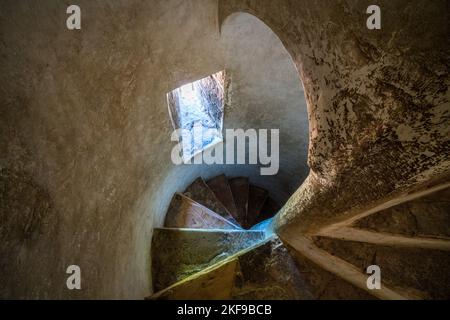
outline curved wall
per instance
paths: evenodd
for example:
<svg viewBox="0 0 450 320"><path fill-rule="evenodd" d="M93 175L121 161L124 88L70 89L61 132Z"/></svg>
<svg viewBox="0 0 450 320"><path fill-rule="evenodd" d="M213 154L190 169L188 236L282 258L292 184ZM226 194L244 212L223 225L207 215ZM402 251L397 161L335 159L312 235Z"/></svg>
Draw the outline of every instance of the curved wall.
<svg viewBox="0 0 450 320"><path fill-rule="evenodd" d="M236 24L225 25L220 36L217 15L217 0L111 1L78 0L82 13L82 30L70 31L65 28L67 6L59 1L7 1L0 3L1 56L0 90L1 94L0 123L0 219L0 257L8 257L0 262L0 298L141 298L151 293L150 264L150 244L153 227L162 225L166 209L174 192L182 190L200 174L206 178L222 173L257 177L258 169L246 166L174 166L169 159L174 144L170 142L171 126L167 110L166 93L179 86L226 68L230 69L234 78L234 99L225 119L225 125L265 128L286 120L283 115L291 109L296 118L303 105L297 101L302 95L295 69L271 32L258 21L245 17L238 19ZM302 160L283 171L266 186L277 191L277 198L284 201L306 175ZM73 264L80 265L82 273L82 291L66 290L66 268ZM285 130L294 130L292 140L304 144L304 127L294 128L294 120ZM269 43L276 46L269 51L257 49ZM289 157L301 156L302 151L288 151ZM263 66L269 74L265 75L256 70ZM283 88L287 85L294 91L289 93ZM289 81L282 75L289 71ZM244 49L251 51L253 55L245 54ZM257 109L260 116L252 117ZM244 121L251 116L253 123ZM284 65L278 71L275 65Z"/></svg>
<svg viewBox="0 0 450 320"><path fill-rule="evenodd" d="M231 103L225 117L225 128L231 128L278 129L280 134L280 169L277 175L271 176L260 176L259 166L247 166L242 171L244 176L249 176L254 183L266 187L280 203L284 203L287 199L300 185L309 173L307 162L309 131L308 133L308 117L305 97L299 75L290 56L279 39L268 26L256 17L246 13L235 13L227 18L221 26L221 32L225 55L225 65L231 76Z"/></svg>

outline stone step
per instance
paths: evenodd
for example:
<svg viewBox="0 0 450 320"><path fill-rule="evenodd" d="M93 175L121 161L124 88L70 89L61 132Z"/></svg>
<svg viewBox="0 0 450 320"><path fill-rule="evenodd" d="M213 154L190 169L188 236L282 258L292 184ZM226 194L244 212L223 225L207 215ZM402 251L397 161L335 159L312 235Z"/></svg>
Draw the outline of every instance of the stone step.
<svg viewBox="0 0 450 320"><path fill-rule="evenodd" d="M246 218L246 222L243 228L249 229L258 222L258 218L265 203L268 197L268 192L266 189L253 185L249 185L249 193L248 208Z"/></svg>
<svg viewBox="0 0 450 320"><path fill-rule="evenodd" d="M209 209L194 201L188 197L177 192L173 197L166 215L164 226L171 228L185 228L208 229L241 229L241 228Z"/></svg>
<svg viewBox="0 0 450 320"><path fill-rule="evenodd" d="M237 215L234 217L238 223L242 226L244 226L246 222L247 211L248 209L249 187L249 179L244 177L238 177L236 178L232 178L228 180L230 187L235 203L237 210Z"/></svg>
<svg viewBox="0 0 450 320"><path fill-rule="evenodd" d="M238 259L234 258L230 260L225 260L217 264L210 268L205 269L200 272L177 283L153 295L145 298L147 300L229 300L231 297L231 291L234 284L235 272Z"/></svg>
<svg viewBox="0 0 450 320"><path fill-rule="evenodd" d="M425 248L420 248L390 245L383 245L358 241L351 241L334 238L320 236L315 238L315 245L335 256L353 265L364 273L369 265L375 265L380 266L382 287L385 285L407 294L411 297L421 299L450 299L450 258L449 251Z"/></svg>
<svg viewBox="0 0 450 320"><path fill-rule="evenodd" d="M269 195L266 200L257 219L256 223L258 223L271 218L276 214L278 213L278 212L281 208L275 200L273 200Z"/></svg>
<svg viewBox="0 0 450 320"><path fill-rule="evenodd" d="M264 240L264 232L258 231L211 230L158 228L154 230L152 241L152 273L154 290L159 291L171 285L216 263L221 261L234 254L244 249Z"/></svg>
<svg viewBox="0 0 450 320"><path fill-rule="evenodd" d="M304 289L304 284L305 278L299 271L293 259L279 238L273 237L270 241L238 257L238 264L233 288L231 292L231 298L241 300L307 300L313 298L309 291Z"/></svg>
<svg viewBox="0 0 450 320"><path fill-rule="evenodd" d="M225 207L219 200L214 193L200 176L182 193L184 194L193 200L202 205L217 213L226 219L231 221L235 223L234 219Z"/></svg>
<svg viewBox="0 0 450 320"><path fill-rule="evenodd" d="M325 271L301 257L292 258L290 251L277 237L273 237L251 248L246 249L175 284L153 295L149 299L196 299L200 300L215 299L236 299L259 300L290 299L324 299L337 296L349 299L374 299L371 295Z"/></svg>
<svg viewBox="0 0 450 320"><path fill-rule="evenodd" d="M445 238L450 239L450 187L423 197L406 202L378 212L361 219L355 223L355 227L367 230L410 236L416 236L434 238Z"/></svg>
<svg viewBox="0 0 450 320"><path fill-rule="evenodd" d="M237 215L237 210L233 196L229 185L228 180L225 175L219 175L207 181L207 184L214 193L221 203L226 207L228 212L234 217L238 216Z"/></svg>
<svg viewBox="0 0 450 320"><path fill-rule="evenodd" d="M220 262L153 295L150 299L206 299L239 299L260 300L283 299L312 299L313 297L309 291L305 289L304 279L308 276L300 273L294 261L280 240L275 236L252 248L247 249Z"/></svg>

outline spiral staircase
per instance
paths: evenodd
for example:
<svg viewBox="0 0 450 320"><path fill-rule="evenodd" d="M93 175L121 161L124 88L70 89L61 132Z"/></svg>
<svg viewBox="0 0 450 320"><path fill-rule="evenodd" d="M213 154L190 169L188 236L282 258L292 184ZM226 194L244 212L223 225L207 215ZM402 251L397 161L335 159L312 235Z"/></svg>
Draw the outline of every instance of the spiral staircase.
<svg viewBox="0 0 450 320"><path fill-rule="evenodd" d="M281 209L265 189L252 185L246 177L230 178L220 175L206 182L201 178L196 179L184 192L175 194L168 209L164 227L155 229L152 241L152 273L154 293L146 299L243 299L247 300L288 299L448 299L450 295L450 229L450 188L365 216L331 231L310 235L277 236L272 230L272 217ZM366 268L370 265L379 265L382 271L382 289L368 289Z"/></svg>

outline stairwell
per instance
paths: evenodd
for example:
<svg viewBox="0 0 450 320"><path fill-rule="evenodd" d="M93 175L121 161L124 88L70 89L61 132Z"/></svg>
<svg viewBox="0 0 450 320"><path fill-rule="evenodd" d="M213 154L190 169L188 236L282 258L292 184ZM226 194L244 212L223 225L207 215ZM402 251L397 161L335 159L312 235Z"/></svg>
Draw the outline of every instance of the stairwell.
<svg viewBox="0 0 450 320"><path fill-rule="evenodd" d="M450 299L450 93L450 43L448 35L449 7L447 0L425 1L377 0L383 16L381 30L367 29L367 1L217 0L81 1L83 30L67 30L65 23L67 3L53 0L33 1L0 0L1 97L0 136L0 299L267 299ZM171 122L166 93L224 69L230 78L225 91L222 129L279 129L279 173L269 176L261 175L262 165L218 164L177 165L172 159ZM368 266L379 266L382 287L374 290L368 287ZM81 268L81 289L74 289L66 284L73 266Z"/></svg>
<svg viewBox="0 0 450 320"><path fill-rule="evenodd" d="M152 274L155 293L146 299L232 299L265 300L283 299L296 300L325 299L444 299L450 295L449 276L446 272L439 272L438 268L445 270L450 260L450 242L447 229L438 227L442 224L448 225L448 195L449 189L432 193L357 220L335 232L310 235L291 234L282 239L273 232L273 217L280 209L267 190L251 184L246 177L228 178L224 175L219 175L206 182L201 178L196 179L184 192L175 194L168 210L164 227L155 229L152 242ZM366 267L375 264L383 266L383 282L380 290L368 289ZM414 228L407 228L408 238L405 234L405 219L410 221L412 215L415 222ZM427 270L432 270L432 276L426 277ZM411 233L420 235L411 238Z"/></svg>

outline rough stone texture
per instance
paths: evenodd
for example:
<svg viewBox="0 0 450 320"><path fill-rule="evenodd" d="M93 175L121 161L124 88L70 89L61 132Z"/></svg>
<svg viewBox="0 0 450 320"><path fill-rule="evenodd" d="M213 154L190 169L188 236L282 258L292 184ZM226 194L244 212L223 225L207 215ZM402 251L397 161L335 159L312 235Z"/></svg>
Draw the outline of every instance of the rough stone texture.
<svg viewBox="0 0 450 320"><path fill-rule="evenodd" d="M16 296L28 288L28 282L32 281L33 275L27 273L28 267L25 262L33 258L33 254L38 254L41 260L41 267L48 268L57 263L57 256L60 252L57 246L46 246L36 240L43 238L50 242L58 224L55 219L51 201L47 191L37 184L32 178L23 172L16 172L6 169L0 169L0 275L9 275L0 277L0 292L5 296ZM51 279L41 286L34 288L30 294L46 297L50 296L49 292L58 281L63 281L61 276L57 274Z"/></svg>
<svg viewBox="0 0 450 320"><path fill-rule="evenodd" d="M310 293L303 289L303 282L292 258L288 253L287 250L277 238L268 240L252 250L243 252L195 275L186 279L178 284L153 296L154 299L254 299L260 300L271 299L311 299ZM215 285L216 290L212 290Z"/></svg>
<svg viewBox="0 0 450 320"><path fill-rule="evenodd" d="M279 300L286 299L290 300L307 299L312 299L311 294L305 288L304 283L305 279L301 277L293 259L279 239L274 239L238 257L238 267L232 294L233 299L256 300Z"/></svg>
<svg viewBox="0 0 450 320"><path fill-rule="evenodd" d="M187 278L182 282L171 287L152 296L148 297L148 299L158 300L229 300L232 296L231 294L236 273L237 263L237 259L233 259L217 266L211 270L204 271L198 274L194 277Z"/></svg>
<svg viewBox="0 0 450 320"><path fill-rule="evenodd" d="M185 228L208 229L240 229L240 227L227 220L209 209L197 203L185 196L177 193L173 197L165 218L164 226L170 228Z"/></svg>
<svg viewBox="0 0 450 320"><path fill-rule="evenodd" d="M238 221L241 226L246 226L246 218L248 209L249 191L249 179L244 177L238 177L236 178L229 179L229 183L233 196L237 210L237 214L234 218Z"/></svg>
<svg viewBox="0 0 450 320"><path fill-rule="evenodd" d="M280 41L269 28L256 19L242 19L248 31L235 35L243 23L224 25L220 36L217 20L217 0L130 0L124 1L80 0L75 3L82 9L82 30L68 31L66 25L68 3L64 1L5 0L0 3L0 167L25 177L49 197L42 203L52 203L47 212L36 210L47 217L50 235L36 234L32 244L25 244L24 239L10 240L16 249L1 260L9 271L0 273L0 283L8 283L0 292L0 298L141 298L151 292L150 261L150 240L152 227L163 225L164 215L174 192L182 192L198 175L208 179L222 173L234 176L253 176L262 180L260 185L270 190L277 190L277 200L281 202L299 185L305 175L305 156L299 161L302 150L306 150L307 127L300 127L292 120L290 128L283 131L284 137L280 147L286 149L283 141L291 141L293 145L305 145L281 156L283 163L290 163L295 171L261 179L258 166L174 166L170 161L172 129L167 109L166 93L184 84L197 80L226 68L231 71L235 88L232 101L225 113L224 125L228 127L240 126L244 122L247 128L267 128L273 125L254 116L256 110L272 119L294 119L305 102L295 68ZM83 290L66 290L66 268L73 263L82 268ZM7 192L26 204L29 193L13 182ZM245 42L248 53L235 51ZM250 77L252 90L246 90L249 78L241 78L247 73ZM21 212L15 210L7 215L22 216ZM248 105L239 105L238 101L249 101ZM233 60L225 58L224 49Z"/></svg>
<svg viewBox="0 0 450 320"><path fill-rule="evenodd" d="M266 23L280 38L296 64L302 80L308 105L310 129L309 164L311 172L306 181L289 201L278 220L278 230L289 227L302 232L312 232L331 222L339 221L390 197L420 185L449 171L450 137L449 116L450 52L448 0L432 1L383 0L376 3L382 8L382 31L369 30L365 27L367 2L358 0L320 1L221 0L219 4L221 23L234 12L250 12Z"/></svg>
<svg viewBox="0 0 450 320"><path fill-rule="evenodd" d="M251 246L264 239L264 232L259 231L201 231L169 229L155 229L152 241L152 271L154 290L158 291L163 289L226 258L239 251Z"/></svg>
<svg viewBox="0 0 450 320"><path fill-rule="evenodd" d="M445 190L387 209L374 214L360 220L355 223L355 227L381 232L400 234L410 236L450 238L450 188Z"/></svg>
<svg viewBox="0 0 450 320"><path fill-rule="evenodd" d="M448 300L450 297L450 255L448 251L444 251L414 248L400 248L376 245L365 243L332 239L322 237L318 237L315 242L319 247L353 264L363 272L371 265L378 265L381 270L381 276L382 282L392 287L400 290L425 299L444 299Z"/></svg>
<svg viewBox="0 0 450 320"><path fill-rule="evenodd" d="M212 190L205 183L202 178L198 178L183 192L186 196L199 203L225 218L225 219L232 220L233 218L227 210L217 198Z"/></svg>
<svg viewBox="0 0 450 320"><path fill-rule="evenodd" d="M213 191L216 196L227 209L229 213L233 216L237 216L237 211L236 207L230 187L228 183L228 180L225 175L219 175L207 181L207 184L212 191Z"/></svg>
<svg viewBox="0 0 450 320"><path fill-rule="evenodd" d="M294 251L284 246L278 238L272 238L253 249L236 255L212 267L194 275L152 297L154 299L233 299L266 300L292 299L296 300L323 299L374 299L369 293L357 288L320 268ZM211 289L216 286L216 290Z"/></svg>

